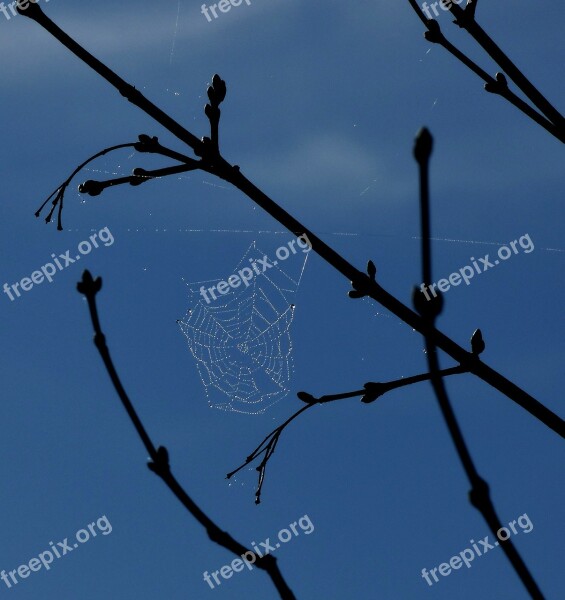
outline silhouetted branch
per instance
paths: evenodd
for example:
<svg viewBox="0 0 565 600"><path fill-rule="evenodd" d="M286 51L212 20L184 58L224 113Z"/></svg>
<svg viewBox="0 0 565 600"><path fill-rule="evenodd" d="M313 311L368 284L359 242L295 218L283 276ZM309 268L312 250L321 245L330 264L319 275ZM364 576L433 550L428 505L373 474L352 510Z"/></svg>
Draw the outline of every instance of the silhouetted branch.
<svg viewBox="0 0 565 600"><path fill-rule="evenodd" d="M64 195L67 188L76 174L82 170L87 164L100 157L115 150L130 147L132 148L136 145L133 143L125 143L107 148L95 154L79 165L63 183L57 187L43 203L37 211L34 216L39 217L43 209L54 196L55 197L52 203L52 207L49 213L45 219L46 224L50 222L55 209L59 204L58 219L58 224L57 229L62 230L62 223L61 219Z"/></svg>
<svg viewBox="0 0 565 600"><path fill-rule="evenodd" d="M245 462L235 470L227 474L225 478L229 479L234 475L263 453L265 454L260 464L256 469L259 473L258 486L255 495L255 504L259 504L264 480L267 463L274 452L280 436L282 432L294 419L317 403L310 403L301 408L282 424L264 438L257 448L247 457Z"/></svg>
<svg viewBox="0 0 565 600"><path fill-rule="evenodd" d="M94 196L98 195L107 187L127 182L133 185L138 185L149 179L189 171L199 168L200 162L161 145L156 137L140 134L137 142L115 145L101 150L80 164L71 174L44 202L36 212L34 216L39 217L46 204L54 197L51 210L45 219L46 224L51 222L52 216L56 207L59 206L57 230L62 230L62 214L64 195L73 178L87 165L98 158L119 149L132 148L141 153L149 153L162 155L184 163L174 167L150 171L139 168L135 169L132 176L101 182L89 180L79 186L79 192Z"/></svg>
<svg viewBox="0 0 565 600"><path fill-rule="evenodd" d="M476 3L471 3L463 9L451 1L449 9L456 18L455 24L467 31L536 107L557 127L562 136L564 132L565 121L563 117L539 91L524 75L494 41L481 27L475 19L475 13Z"/></svg>
<svg viewBox="0 0 565 600"><path fill-rule="evenodd" d="M457 344L451 339L434 327L430 329L421 316L389 293L377 283L374 277L361 272L265 194L243 175L238 166L232 166L220 155L210 151L211 144L203 143L147 100L136 90L82 48L49 19L44 14L38 4L32 4L23 14L31 17L135 104L194 149L196 155L203 158L200 168L232 184L296 236L306 235L313 250L349 280L359 297L369 296L418 332L431 338L435 345L452 357L454 361L511 399L565 439L565 422L558 416L526 392Z"/></svg>
<svg viewBox="0 0 565 600"><path fill-rule="evenodd" d="M426 17L416 0L408 0L414 10L427 29L424 36L427 41L441 46L477 75L485 82L484 89L491 93L500 95L559 140L565 143L565 129L563 117L525 77L476 22L474 16L477 2L469 2L464 10L452 2L450 10L457 18L455 23L464 28L474 37L500 67L541 111L542 115L510 90L505 77L503 73L499 73L493 78L445 38L437 21Z"/></svg>
<svg viewBox="0 0 565 600"><path fill-rule="evenodd" d="M225 98L227 90L225 82L216 74L212 80L212 85L208 87L207 94L210 102L205 105L205 113L210 122L211 134L211 138L202 138L204 143L209 145L211 153L218 155L220 154L219 143L219 123L221 112L219 106Z"/></svg>
<svg viewBox="0 0 565 600"><path fill-rule="evenodd" d="M97 196L106 188L127 183L134 187L152 179L174 175L194 170L198 168L191 165L176 165L173 166L149 171L142 168L137 168L133 170L132 175L103 181L93 180L88 180L79 185L78 192L85 193L91 196Z"/></svg>
<svg viewBox="0 0 565 600"><path fill-rule="evenodd" d="M297 417L313 406L338 400L361 396L361 402L368 404L373 402L386 393L395 389L430 379L430 374L426 373L387 382L369 382L365 384L363 389L338 394L326 395L317 398L306 392L298 392L297 397L307 404L298 410L294 414L265 437L246 459L244 463L225 476L229 479L264 453L263 459L256 469L259 473L258 482L255 494L255 504L259 504L266 471L267 464L274 452L283 430ZM448 376L467 372L463 367L457 366L441 371L442 376Z"/></svg>
<svg viewBox="0 0 565 600"><path fill-rule="evenodd" d="M497 533L502 526L490 497L489 486L477 471L452 407L443 380L444 373L440 370L436 346L428 337L424 336L431 383L450 434L471 486L469 497L472 505L479 510L495 537L500 540L500 544L515 571L534 600L543 600L543 596L524 562L509 537L505 540L498 538ZM431 282L432 261L431 256L430 214L428 180L429 161L433 147L431 135L424 128L417 137L414 154L419 166L421 186L420 193L422 252L422 280L427 283ZM419 300L414 303L430 328L434 326L434 322L441 311L442 303L434 303ZM471 340L472 351L477 358L486 346L478 329ZM415 300L421 291L416 287L414 294Z"/></svg>
<svg viewBox="0 0 565 600"><path fill-rule="evenodd" d="M102 281L100 277L94 280L89 271L84 271L82 281L77 284L77 290L86 297L94 332L94 342L99 352L109 376L120 399L151 459L148 465L149 469L160 477L186 509L205 529L210 540L225 548L237 556L241 556L247 552L247 548L238 542L229 534L221 529L205 514L180 485L170 470L168 450L162 446L156 449L134 408L122 384L114 365L100 324L96 301L96 296L102 285ZM268 574L276 588L282 600L295 600L295 597L279 570L276 558L268 554L257 559L254 564Z"/></svg>
<svg viewBox="0 0 565 600"><path fill-rule="evenodd" d="M47 17L38 4L29 4L25 10L21 9L18 2L18 11L21 15L26 16L38 23L73 53L113 86L130 102L138 107L151 116L158 122L195 151L202 147L202 142L146 98L141 92L121 78L100 61L83 48Z"/></svg>

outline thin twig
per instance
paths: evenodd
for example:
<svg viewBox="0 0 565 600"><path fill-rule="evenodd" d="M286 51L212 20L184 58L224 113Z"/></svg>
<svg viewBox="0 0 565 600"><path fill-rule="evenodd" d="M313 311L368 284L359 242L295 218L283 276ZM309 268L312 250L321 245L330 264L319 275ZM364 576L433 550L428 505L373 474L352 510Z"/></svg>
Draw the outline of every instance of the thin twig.
<svg viewBox="0 0 565 600"><path fill-rule="evenodd" d="M158 177L184 172L200 168L201 162L185 156L160 144L157 137L151 137L142 133L136 142L115 145L104 149L91 156L75 168L68 178L52 192L36 212L34 216L39 217L46 204L55 196L50 211L45 219L46 224L51 222L52 216L56 207L59 206L57 230L62 230L62 213L64 196L68 187L73 179L84 167L98 158L119 149L132 148L141 153L149 153L162 155L181 162L181 165L153 171L145 171L141 169L135 169L133 176L105 182L98 182L94 180L90 180L79 187L79 192L88 193L93 196L100 194L105 188L127 182L133 185L139 185L149 178Z"/></svg>
<svg viewBox="0 0 565 600"><path fill-rule="evenodd" d="M50 222L54 211L57 205L59 204L58 230L62 230L61 213L62 213L63 199L67 188L76 174L82 170L87 164L100 157L115 150L129 147L133 148L136 143L125 143L106 148L90 157L78 166L64 182L57 187L43 203L35 213L35 217L39 217L43 209L51 199L55 196L55 198L52 203L52 208L45 220L46 224Z"/></svg>
<svg viewBox="0 0 565 600"><path fill-rule="evenodd" d="M435 344L429 337L425 336L426 351L431 383L450 434L460 460L471 485L469 496L472 505L479 510L495 537L500 540L500 544L516 573L534 600L543 600L543 596L529 570L510 539L498 538L497 533L502 526L490 497L488 484L478 473L449 399L443 380L443 374L440 368ZM429 132L422 130L416 140L415 155L420 171L420 179L421 235L424 246L422 254L422 277L425 282L431 281L432 260L431 255L430 215L428 181L429 160L432 150L432 141ZM435 305L416 300L415 304L431 329L441 309L441 304ZM473 337L472 348L477 357L485 349L479 329L478 334Z"/></svg>
<svg viewBox="0 0 565 600"><path fill-rule="evenodd" d="M316 405L329 403L329 402L361 396L361 401L366 404L371 403L386 393L395 389L431 379L429 372L388 382L369 382L365 384L363 389L338 394L324 395L317 398L305 392L298 392L298 398L305 402L306 406L302 407L265 437L246 459L244 463L225 476L229 479L264 453L263 461L255 468L259 473L257 486L255 494L255 504L260 504L262 489L265 478L267 464L274 452L281 434L288 425L301 414ZM442 376L448 376L467 372L462 366L456 366L442 371Z"/></svg>
<svg viewBox="0 0 565 600"><path fill-rule="evenodd" d="M296 412L281 425L272 432L268 434L255 450L250 454L242 465L226 475L227 480L230 478L262 454L265 455L259 466L255 469L259 472L259 477L258 484L255 495L255 504L260 504L261 495L267 464L269 460L274 452L282 431L296 418L302 413L318 403L312 403L304 406Z"/></svg>
<svg viewBox="0 0 565 600"><path fill-rule="evenodd" d="M78 191L93 196L97 196L106 188L124 184L128 184L136 186L149 180L187 172L197 169L193 166L184 164L153 170L147 170L140 168L133 169L132 175L118 178L100 181L101 180L88 180L79 185Z"/></svg>
<svg viewBox="0 0 565 600"><path fill-rule="evenodd" d="M246 547L239 543L228 533L220 529L200 508L192 499L178 482L170 470L169 457L167 449L161 445L157 450L135 410L122 384L114 365L100 324L96 301L96 296L103 284L100 276L94 281L89 271L84 271L82 281L77 284L77 288L80 293L84 294L87 300L91 319L94 330L94 342L99 352L112 383L124 407L151 459L148 465L151 471L158 475L192 516L204 527L210 540L225 548L237 556L242 556L248 551ZM254 564L265 571L271 579L277 590L282 600L295 600L295 596L284 579L278 567L276 558L269 554L258 559Z"/></svg>

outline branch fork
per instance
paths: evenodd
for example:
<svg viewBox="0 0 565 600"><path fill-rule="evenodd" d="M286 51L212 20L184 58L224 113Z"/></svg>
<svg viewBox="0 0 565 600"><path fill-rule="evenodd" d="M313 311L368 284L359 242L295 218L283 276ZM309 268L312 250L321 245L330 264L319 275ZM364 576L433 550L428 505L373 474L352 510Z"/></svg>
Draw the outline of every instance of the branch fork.
<svg viewBox="0 0 565 600"><path fill-rule="evenodd" d="M453 2L449 2L449 9L455 18L454 23L459 27L466 30L488 55L493 60L499 65L501 72L497 73L494 78L486 72L472 60L446 39L437 21L426 16L416 0L407 0L426 28L423 36L428 42L440 45L485 82L484 89L488 92L501 96L560 141L565 143L565 119L539 91L523 74L480 26L475 18L476 9L478 0L468 0L466 6L462 8ZM513 81L516 86L528 99L533 105L529 104L510 90L506 77Z"/></svg>

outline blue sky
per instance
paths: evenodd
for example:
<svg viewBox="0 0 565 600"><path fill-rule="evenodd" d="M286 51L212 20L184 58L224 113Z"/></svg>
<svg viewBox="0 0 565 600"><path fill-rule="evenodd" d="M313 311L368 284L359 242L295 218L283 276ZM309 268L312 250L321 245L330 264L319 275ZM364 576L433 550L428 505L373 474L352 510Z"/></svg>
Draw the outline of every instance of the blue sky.
<svg viewBox="0 0 565 600"><path fill-rule="evenodd" d="M298 599L528 598L499 548L428 587L421 568L433 569L490 532L468 500L466 481L428 383L407 387L366 406L354 398L311 409L287 429L270 461L261 506L254 505L255 471L250 467L229 483L225 478L274 427L303 405L294 395L302 389L316 395L358 389L367 381L385 381L424 372L426 364L421 336L376 305L347 298L348 283L312 252L292 301L296 305L290 331L294 367L287 396L257 416L210 408L196 362L177 323L191 307L186 283L228 277L254 241L270 257L293 237L238 191L202 172L109 190L97 198L79 196L74 185L66 197L62 232L34 217L35 209L78 163L99 150L149 133L182 152L184 148L35 24L21 16L7 20L0 14L1 95L0 284L19 282L46 263L107 227L115 242L99 247L11 303L5 293L0 299L3 406L0 569L12 570L105 515L113 528L8 589L0 580L0 594L13 598L230 599L278 597L268 578L256 569L237 574L212 591L202 578L235 558L212 542L145 465L146 455L113 390L94 347L86 303L74 289L84 267L104 279L99 312L118 371L154 442L168 447L174 472L197 503L245 546L262 541L307 514L315 528L277 549L280 568ZM463 346L479 326L487 343L484 360L563 417L563 233L562 220L563 168L560 143L500 99L482 91L481 82L446 53L422 40L422 26L407 2L251 0L210 22L200 13L201 2L77 2L50 0L44 10L73 37L196 135L206 135L205 90L215 72L228 82L220 131L223 154L261 188L359 268L372 258L381 284L408 304L412 286L420 282L417 170L411 152L415 132L426 124L436 139L431 171L435 281L527 233L536 247L447 292L439 327ZM527 513L534 529L516 534L515 543L547 598L558 598L565 584L561 566L565 545L562 441L513 402L468 375L449 379L448 389L477 466L489 483L503 525ZM544 3L507 0L479 5L478 20L559 110L564 110L561 71L563 9ZM74 182L129 174L134 167L164 167L168 162L124 150L96 161ZM497 69L444 15L439 20L447 35L491 73ZM285 264L291 272L303 264L297 255Z"/></svg>

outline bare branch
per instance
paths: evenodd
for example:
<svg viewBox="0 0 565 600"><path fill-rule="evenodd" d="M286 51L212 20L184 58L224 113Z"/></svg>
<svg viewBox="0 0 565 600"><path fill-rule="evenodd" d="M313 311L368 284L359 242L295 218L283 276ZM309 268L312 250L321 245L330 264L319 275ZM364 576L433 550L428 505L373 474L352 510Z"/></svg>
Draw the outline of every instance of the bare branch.
<svg viewBox="0 0 565 600"><path fill-rule="evenodd" d="M232 184L295 235L306 235L313 250L322 258L348 279L356 290L363 290L363 294L370 297L422 335L430 336L435 345L452 357L455 362L467 368L475 375L511 399L565 439L565 421L515 384L465 350L450 338L434 327L430 328L421 316L382 288L374 278L361 272L264 193L242 174L238 166L232 166L219 155L211 159L199 141L194 152L199 156L207 156L200 168ZM35 20L91 67L119 89L128 85L101 63L84 50L57 26L44 15L37 4L31 4L26 14ZM139 101L137 105L190 146L194 136L187 138L188 132L148 101ZM133 88L129 86L122 90L127 98Z"/></svg>
<svg viewBox="0 0 565 600"><path fill-rule="evenodd" d="M554 431L561 437L565 439L565 422L558 416L525 391L480 360L473 354L463 348L435 327L430 328L420 315L409 308L388 292L374 279L358 270L317 236L260 190L239 171L232 168L217 169L216 174L239 189L296 236L306 235L313 250L321 257L349 280L355 290L362 291L361 296L369 296L378 303L421 334L432 336L437 346L445 352L457 363L511 399Z"/></svg>
<svg viewBox="0 0 565 600"><path fill-rule="evenodd" d="M243 465L228 475L232 475L261 455L256 503L259 503L267 464L274 452L282 431L298 416L315 405L356 396L366 403L372 402L386 391L430 378L459 455L472 485L471 501L482 513L491 528L498 526L499 522L488 493L488 486L477 473L448 399L442 378L450 374L471 372L509 397L561 436L565 438L565 424L563 420L513 383L482 362L479 357L485 346L479 331L474 333L471 353L435 328L435 319L441 310L441 303L422 304L420 296L414 294L416 313L383 289L376 280L376 267L370 262L366 274L358 270L255 186L236 167L231 165L219 154L219 105L225 97L225 83L217 74L207 92L211 103L204 108L210 123L210 137L199 140L78 44L49 19L35 3L23 10L18 3L18 11L36 21L77 56L104 78L124 96L188 145L203 160L199 162L161 146L155 138L139 139L141 144L183 163L178 168L201 168L232 184L297 236L307 235L313 250L352 282L351 298L369 296L424 336L428 352L430 373L416 376L409 382L369 383L361 390L316 398L303 392L299 397L307 404L264 439ZM439 43L485 81L487 91L503 96L562 141L565 141L563 118L523 75L475 21L476 1L469 0L465 11L452 3L451 10L457 18L456 23L469 32L543 114L545 118L511 92L502 73L493 78L446 40L436 21L425 18L414 0L408 0L427 28L426 37L430 42ZM78 290L86 295L95 332L95 342L117 392L151 458L149 468L160 476L183 505L206 528L210 539L239 555L247 550L216 525L197 506L178 483L170 471L168 451L163 447L155 448L137 415L115 371L98 319L95 297L101 286L100 277L95 282L86 271ZM428 163L431 150L431 137L424 130L416 143L415 155L420 167L423 243L423 282L431 281L431 266L428 183ZM542 598L535 582L510 541L504 541L503 548L533 598ZM282 598L294 598L270 555L260 560L257 565L269 573ZM92 182L83 189L88 193L124 183L137 184L148 179L148 171L138 170L133 176L102 182ZM49 197L46 203L56 195L48 221L59 204L59 230L64 192L72 176ZM460 365L440 372L436 354L439 347Z"/></svg>
<svg viewBox="0 0 565 600"><path fill-rule="evenodd" d="M259 504L261 500L261 494L265 476L267 464L274 452L283 431L292 421L307 410L316 405L323 404L338 400L361 396L361 401L366 404L371 403L386 393L395 389L430 379L430 373L422 374L382 383L378 382L369 382L365 384L363 389L338 394L324 395L317 398L306 392L298 392L297 397L307 404L298 410L294 414L265 437L246 459L244 463L234 470L226 475L228 479L244 468L260 456L265 455L256 469L259 473L258 482L255 494L255 504ZM442 377L469 372L463 367L457 366L442 371Z"/></svg>
<svg viewBox="0 0 565 600"><path fill-rule="evenodd" d="M436 346L429 336L424 336L431 383L456 450L471 485L469 496L472 505L480 511L495 537L502 526L490 497L489 486L479 474L475 466L449 399L443 380L444 373L440 370ZM431 136L424 130L416 139L415 155L420 171L420 198L422 253L422 279L427 283L431 281L432 260L431 255L430 214L428 179L429 160L432 149ZM516 573L534 600L543 600L543 596L527 567L511 541L507 539L500 539L500 544ZM420 301L414 303L431 329L442 308L442 303L429 303ZM485 346L480 330L476 330L471 339L472 352L477 356L484 350Z"/></svg>
<svg viewBox="0 0 565 600"><path fill-rule="evenodd" d="M446 39L442 32L439 24L435 19L427 19L415 0L408 0L410 4L427 29L424 36L427 41L440 45L485 82L484 89L491 93L499 95L504 98L524 114L548 131L553 136L565 143L565 129L563 125L563 119L554 108L553 116L559 115L554 122L546 113L542 114L538 112L513 92L509 88L503 74L498 72L494 79L473 61ZM459 11L461 23L469 21L474 23L474 13L476 5L470 1L464 10L452 3L452 7ZM533 95L539 101L541 94L536 90L538 96ZM502 63L508 67L508 63L503 60ZM544 99L548 106L552 108L548 101ZM493 44L492 40L482 32ZM460 24L458 19L455 23ZM511 77L517 85L516 80ZM501 62L497 61L500 67ZM530 84L531 88L536 89Z"/></svg>
<svg viewBox="0 0 565 600"><path fill-rule="evenodd" d="M45 29L73 53L113 86L116 90L130 102L138 107L153 118L196 152L202 149L202 143L199 139L151 102L138 90L133 86L129 84L96 58L83 48L60 28L45 14L37 3L29 4L23 10L18 4L18 11L21 15L26 16L35 21Z"/></svg>
<svg viewBox="0 0 565 600"><path fill-rule="evenodd" d="M78 186L79 193L85 193L91 196L97 196L106 188L127 183L133 186L141 185L143 183L152 179L159 178L182 173L194 170L198 168L192 165L177 165L173 166L149 171L141 168L137 168L133 170L132 175L103 181L93 180L88 180Z"/></svg>
<svg viewBox="0 0 565 600"><path fill-rule="evenodd" d="M101 328L96 301L96 296L102 286L102 281L100 277L94 280L89 271L84 271L82 281L77 284L77 290L86 297L95 334L94 342L102 359L113 385L124 407L151 459L148 465L149 469L159 476L188 511L205 529L210 540L225 548L237 556L241 556L247 552L247 548L238 542L228 533L220 529L212 519L205 514L180 485L170 470L169 455L167 449L162 446L156 449L134 408L122 384L114 365L107 346L105 336ZM295 596L284 579L278 567L276 558L269 554L258 559L255 564L269 575L282 600L295 600Z"/></svg>
<svg viewBox="0 0 565 600"><path fill-rule="evenodd" d="M87 165L94 160L104 155L119 149L130 147L131 148L135 147L135 143L127 143L113 146L105 149L92 156L78 166L65 181L54 190L35 213L35 217L39 217L43 209L50 200L55 196L51 209L45 220L46 224L50 222L55 209L59 204L58 223L57 230L63 230L61 216L62 218L63 199L67 188L76 174L82 170Z"/></svg>
<svg viewBox="0 0 565 600"><path fill-rule="evenodd" d="M475 9L472 3L464 9L452 2L449 9L456 18L455 23L467 31L536 107L555 125L561 136L561 142L565 133L565 119L524 75L494 41L480 26L475 19Z"/></svg>
<svg viewBox="0 0 565 600"><path fill-rule="evenodd" d="M319 402L314 402L303 407L296 412L281 425L265 437L256 449L249 455L244 463L233 471L227 474L226 479L230 478L262 454L265 454L260 464L256 469L259 473L259 480L255 495L255 504L260 504L261 493L264 480L267 463L274 452L282 431L298 416Z"/></svg>
<svg viewBox="0 0 565 600"><path fill-rule="evenodd" d="M59 205L57 230L62 230L62 214L64 195L73 178L87 165L98 158L119 149L126 148L132 148L141 153L149 153L163 155L183 163L176 167L171 167L154 171L145 171L141 168L134 171L133 176L102 182L90 180L79 186L79 192L94 196L98 195L107 187L127 182L133 185L138 185L150 178L159 177L197 169L201 167L201 161L197 161L159 144L158 137L151 137L142 133L138 138L138 142L115 145L104 149L90 157L78 166L71 174L44 202L36 212L34 216L39 217L41 212L48 202L55 196L51 209L45 220L46 224L51 222L55 208Z"/></svg>

